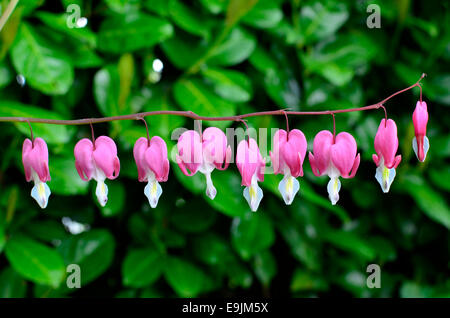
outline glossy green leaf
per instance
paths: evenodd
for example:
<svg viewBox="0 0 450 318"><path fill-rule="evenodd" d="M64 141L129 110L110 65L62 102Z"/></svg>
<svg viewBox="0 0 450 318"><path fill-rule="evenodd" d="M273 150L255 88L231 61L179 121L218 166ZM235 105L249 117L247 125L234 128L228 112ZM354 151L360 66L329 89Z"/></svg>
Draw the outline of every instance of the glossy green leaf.
<svg viewBox="0 0 450 318"><path fill-rule="evenodd" d="M106 182L108 187L108 202L104 207L100 207L100 210L103 216L108 217L112 217L117 215L123 211L125 206L126 200L126 191L124 186L122 182L116 180L112 182ZM92 200L96 200L96 196L94 196Z"/></svg>
<svg viewBox="0 0 450 318"><path fill-rule="evenodd" d="M192 111L201 116L209 116L213 117L218 116L233 116L235 113L235 105L228 102L222 99L211 91L207 86L197 79L187 80L180 80L175 83L174 90L174 97L181 108L187 111ZM214 122L214 125L220 128L224 128L230 124L229 122ZM208 125L211 122L205 121Z"/></svg>
<svg viewBox="0 0 450 318"><path fill-rule="evenodd" d="M243 17L242 22L259 28L266 29L275 27L283 18L283 11L278 6L276 2L271 0L259 0L253 8Z"/></svg>
<svg viewBox="0 0 450 318"><path fill-rule="evenodd" d="M234 248L244 260L248 260L252 256L269 247L274 243L275 237L275 233L271 222L265 214L261 213L254 213L250 212L240 218L234 218L231 229L232 244Z"/></svg>
<svg viewBox="0 0 450 318"><path fill-rule="evenodd" d="M208 20L201 16L192 6L188 6L184 4L179 0L169 0L168 7L169 13L171 17L173 22L178 26L188 32L198 36L207 37L209 36Z"/></svg>
<svg viewBox="0 0 450 318"><path fill-rule="evenodd" d="M269 250L265 250L255 255L253 262L253 267L256 275L263 285L268 286L277 273L277 266L275 258L273 254Z"/></svg>
<svg viewBox="0 0 450 318"><path fill-rule="evenodd" d="M167 259L164 271L164 275L168 283L180 297L194 297L199 295L207 286L207 281L208 279L201 269L192 263L180 258L171 257Z"/></svg>
<svg viewBox="0 0 450 318"><path fill-rule="evenodd" d="M10 267L6 267L8 268L3 269L0 275L0 298L4 299L5 298L22 298L26 296L27 285L25 280Z"/></svg>
<svg viewBox="0 0 450 318"><path fill-rule="evenodd" d="M114 255L115 243L113 236L106 230L101 230L97 229L82 233L76 236L72 236L65 240L58 246L58 250L63 257L65 264L76 264L80 266L81 276L81 286L84 286L105 272L110 266L113 260Z"/></svg>
<svg viewBox="0 0 450 318"><path fill-rule="evenodd" d="M25 77L26 82L32 87L46 94L53 95L65 94L69 89L73 82L74 75L72 66L69 59L64 55L51 43L44 38L26 23L20 25L16 39L11 48L11 54L12 62L17 72Z"/></svg>
<svg viewBox="0 0 450 318"><path fill-rule="evenodd" d="M163 272L164 264L164 259L159 253L154 250L146 248L148 249L138 249L130 250L126 256L122 266L123 284L130 287L139 288L144 287L151 284L157 280Z"/></svg>
<svg viewBox="0 0 450 318"><path fill-rule="evenodd" d="M77 171L75 167L74 158L60 157L51 157L49 160L49 168L52 179L48 184L53 194L60 195L76 195L78 194L83 195L87 193L89 184L88 182L82 180L79 176Z"/></svg>
<svg viewBox="0 0 450 318"><path fill-rule="evenodd" d="M450 227L450 209L447 204L443 197L437 192L430 187L424 180L417 176L411 175L405 177L403 185L407 188L406 189L419 207L427 216L449 229Z"/></svg>
<svg viewBox="0 0 450 318"><path fill-rule="evenodd" d="M118 16L107 19L101 24L98 36L98 48L103 51L114 53L122 53L150 47L165 40L173 35L173 27L166 20L148 15L144 14L127 16Z"/></svg>
<svg viewBox="0 0 450 318"><path fill-rule="evenodd" d="M55 288L59 286L62 282L65 274L65 268L63 260L59 254L53 249L47 246L22 235L15 235L8 240L5 249L6 256L14 270L16 271L25 278L34 282L51 286Z"/></svg>
<svg viewBox="0 0 450 318"><path fill-rule="evenodd" d="M253 35L241 28L234 28L226 39L218 46L213 50L208 60L208 64L213 65L229 66L233 65L238 64L246 60L252 53L256 46L256 41Z"/></svg>
<svg viewBox="0 0 450 318"><path fill-rule="evenodd" d="M202 71L202 73L205 77L207 79L212 82L214 88L214 92L218 95L232 102L245 102L251 99L253 93L251 83L249 79L242 73L235 71L227 70L223 69L209 68Z"/></svg>

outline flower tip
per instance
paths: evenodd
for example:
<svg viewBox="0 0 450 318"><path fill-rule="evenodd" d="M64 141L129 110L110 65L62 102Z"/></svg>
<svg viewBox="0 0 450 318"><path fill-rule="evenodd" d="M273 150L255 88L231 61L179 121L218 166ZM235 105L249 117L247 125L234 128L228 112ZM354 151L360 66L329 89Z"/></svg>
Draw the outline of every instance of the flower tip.
<svg viewBox="0 0 450 318"><path fill-rule="evenodd" d="M285 177L280 181L279 186L278 188L281 194L286 205L291 205L295 197L295 196L299 190L299 183L297 179L292 176L285 175Z"/></svg>
<svg viewBox="0 0 450 318"><path fill-rule="evenodd" d="M252 185L250 186L245 188L243 192L244 197L247 201L250 207L252 212L256 212L263 197L263 192L261 188L257 185Z"/></svg>
<svg viewBox="0 0 450 318"><path fill-rule="evenodd" d="M41 208L41 209L45 209L47 206L49 197L51 193L50 189L46 183L42 182L37 182L32 189L31 194L32 198L34 198Z"/></svg>
<svg viewBox="0 0 450 318"><path fill-rule="evenodd" d="M99 204L103 207L105 206L108 200L108 188L104 181L98 181L96 189L96 194Z"/></svg>
<svg viewBox="0 0 450 318"><path fill-rule="evenodd" d="M160 197L162 194L162 188L159 183L155 180L149 180L148 184L147 184L144 189L144 193L148 199L149 203L152 208L156 208L157 205Z"/></svg>

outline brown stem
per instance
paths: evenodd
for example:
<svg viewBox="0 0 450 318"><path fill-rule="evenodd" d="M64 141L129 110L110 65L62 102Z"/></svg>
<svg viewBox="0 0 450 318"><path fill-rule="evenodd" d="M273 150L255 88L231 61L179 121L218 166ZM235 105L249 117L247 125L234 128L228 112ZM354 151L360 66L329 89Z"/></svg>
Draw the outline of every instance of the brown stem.
<svg viewBox="0 0 450 318"><path fill-rule="evenodd" d="M97 118L92 118L72 120L61 120L37 118L19 117L0 117L0 122L20 122L41 123L63 125L81 125L108 122L119 120L134 120L137 118L158 115L172 115L188 117L196 120L217 121L239 121L246 118L259 116L288 115L326 115L370 110L379 108L389 100L395 96L420 85L420 81L426 76L425 72L416 83L406 88L396 92L379 102L371 105L355 108L319 111L288 111L280 110L256 112L234 116L218 117L199 116L191 111L177 111L173 110L145 112L134 114Z"/></svg>
<svg viewBox="0 0 450 318"><path fill-rule="evenodd" d="M31 122L27 122L29 126L30 130L30 135L32 143L33 148L34 146L34 137L32 127L30 123Z"/></svg>
<svg viewBox="0 0 450 318"><path fill-rule="evenodd" d="M149 148L150 146L150 142L149 131L147 123L145 119L141 117L139 118L138 119L143 121L145 125L146 129L147 136L148 146Z"/></svg>
<svg viewBox="0 0 450 318"><path fill-rule="evenodd" d="M95 148L95 138L93 126L92 122L90 122L91 134L93 146L94 150Z"/></svg>

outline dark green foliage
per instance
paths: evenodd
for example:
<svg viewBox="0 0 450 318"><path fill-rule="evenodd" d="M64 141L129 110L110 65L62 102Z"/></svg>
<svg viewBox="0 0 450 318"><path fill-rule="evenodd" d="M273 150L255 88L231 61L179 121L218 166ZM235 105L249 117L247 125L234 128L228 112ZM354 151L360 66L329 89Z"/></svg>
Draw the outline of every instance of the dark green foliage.
<svg viewBox="0 0 450 318"><path fill-rule="evenodd" d="M285 206L277 190L281 176L267 174L263 183L264 197L258 213L251 213L243 197L240 177L234 164L226 171L214 171L212 178L218 193L214 201L204 196L205 176L185 177L174 161L157 209L151 209L143 193L145 183L139 183L131 150L136 140L146 134L141 121L119 121L95 125L95 135L108 134L117 142L122 172L117 180L107 182L111 199L103 209L96 203L94 184L82 181L75 170L73 148L78 139L91 136L89 127L32 124L34 135L46 140L50 151L51 194L47 210L41 211L30 195L32 185L25 182L21 158L22 141L29 136L28 124L0 123L0 297L111 297L173 297L250 295L307 297L325 295L350 295L356 297L450 297L449 262L449 231L450 149L448 108L450 104L450 11L446 1L399 1L229 0L37 1L21 1L0 35L0 115L64 119L110 116L156 110L187 110L206 116L224 116L284 108L307 111L346 108L372 104L416 81L424 71L423 92L429 111L428 137L431 146L425 163L418 163L410 144L414 133L411 116L420 93L418 88L396 97L385 105L398 126L399 151L403 159L389 194L383 194L374 177L376 169L372 159L374 137L383 112L375 111L336 115L337 131L349 131L357 140L362 163L355 178L342 181L341 200L333 207L327 198L326 178L314 178L307 159L304 165L305 176L300 179L300 193L291 206ZM170 155L179 134L171 135L177 127L193 128L193 121L182 117L158 116L147 118L151 134L166 139ZM290 118L290 127L303 130L311 147L316 132L333 127L330 116ZM250 128L285 128L284 117L249 118ZM65 9L76 2L89 23L83 28L68 28L67 21L75 17ZM369 29L366 24L368 4L379 3L381 10L381 29ZM368 264L381 265L381 289L371 289L366 286ZM81 266L81 290L67 289L68 264ZM242 127L238 122L204 122L203 126ZM156 58L165 66L160 74L152 67ZM25 86L18 85L17 75L25 77ZM10 1L2 0L2 9Z"/></svg>

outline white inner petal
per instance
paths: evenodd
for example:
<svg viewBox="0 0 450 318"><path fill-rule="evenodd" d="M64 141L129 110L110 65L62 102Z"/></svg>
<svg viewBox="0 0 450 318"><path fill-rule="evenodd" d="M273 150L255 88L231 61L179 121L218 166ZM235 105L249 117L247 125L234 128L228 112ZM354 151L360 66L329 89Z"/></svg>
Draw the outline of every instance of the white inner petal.
<svg viewBox="0 0 450 318"><path fill-rule="evenodd" d="M376 177L376 179L380 185L384 193L390 192L389 191L390 187L396 175L396 171L395 168L388 169L384 164L384 158L382 157L380 161L380 163L376 170L375 179Z"/></svg>
<svg viewBox="0 0 450 318"><path fill-rule="evenodd" d="M50 189L46 183L45 182L41 182L36 172L32 171L33 177L34 185L31 191L31 197L34 198L41 208L44 209L46 208L48 203L48 199L51 193Z"/></svg>
<svg viewBox="0 0 450 318"><path fill-rule="evenodd" d="M263 197L263 193L262 189L258 186L257 180L256 173L255 173L252 178L251 186L249 187L245 187L244 191L243 192L244 197L247 201L248 202L250 207L253 212L257 211L258 208L261 201Z"/></svg>
<svg viewBox="0 0 450 318"><path fill-rule="evenodd" d="M205 173L207 187L206 188L206 194L209 198L213 200L215 197L217 193L217 191L213 184L211 177L211 173Z"/></svg>
<svg viewBox="0 0 450 318"><path fill-rule="evenodd" d="M339 199L339 193L341 186L341 185L340 181L338 177L330 177L330 181L328 182L327 189L329 196L330 202L331 200L332 205L335 205Z"/></svg>
<svg viewBox="0 0 450 318"><path fill-rule="evenodd" d="M291 177L290 170L289 172L285 174L283 178L280 182L278 188L281 194L286 205L288 205L292 204L294 198L300 187L298 180L292 176Z"/></svg>
<svg viewBox="0 0 450 318"><path fill-rule="evenodd" d="M424 136L424 160L422 161L425 161L426 157L428 151L430 146L429 145L429 141L427 137L428 136Z"/></svg>
<svg viewBox="0 0 450 318"><path fill-rule="evenodd" d="M425 137L424 135L424 141L423 145L424 157L422 161L420 162L424 162L426 158L426 156L430 146L429 145L429 140L426 135ZM420 161L418 154L418 148L417 141L416 137L413 137L412 144L413 149L419 161Z"/></svg>
<svg viewBox="0 0 450 318"><path fill-rule="evenodd" d="M152 171L152 173L148 175L148 182L144 189L144 193L147 197L149 201L149 203L152 208L156 208L157 205L160 197L162 194L162 188L158 182L157 181L153 173Z"/></svg>

